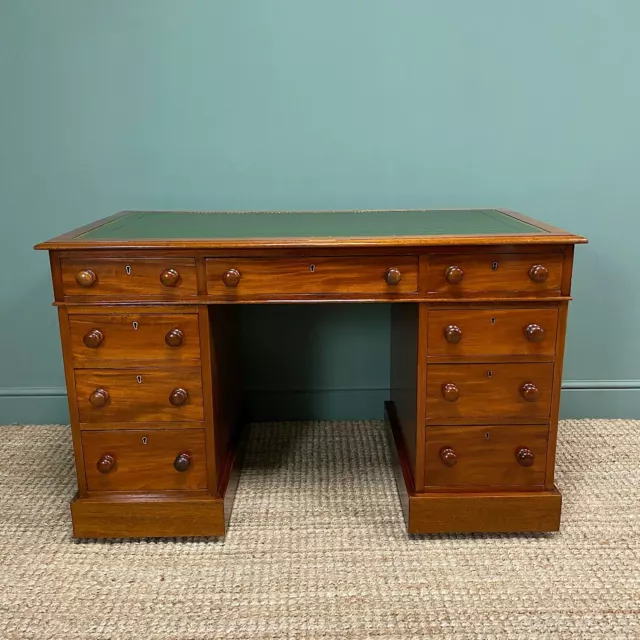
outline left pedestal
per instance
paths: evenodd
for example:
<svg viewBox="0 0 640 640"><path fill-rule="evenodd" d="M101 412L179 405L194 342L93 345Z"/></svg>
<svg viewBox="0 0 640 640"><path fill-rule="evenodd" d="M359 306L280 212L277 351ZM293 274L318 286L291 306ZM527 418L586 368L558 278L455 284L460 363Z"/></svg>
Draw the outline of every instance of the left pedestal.
<svg viewBox="0 0 640 640"><path fill-rule="evenodd" d="M229 518L240 464L237 458L238 433L234 385L230 308L192 305L145 304L125 305L105 303L60 305L59 317L79 492L71 503L74 537L81 538L224 536Z"/></svg>

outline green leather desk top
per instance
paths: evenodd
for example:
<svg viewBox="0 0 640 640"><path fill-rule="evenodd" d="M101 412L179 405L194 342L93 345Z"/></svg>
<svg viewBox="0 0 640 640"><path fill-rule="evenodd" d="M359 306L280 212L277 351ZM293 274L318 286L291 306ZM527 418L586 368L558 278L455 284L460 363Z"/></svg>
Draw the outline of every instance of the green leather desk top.
<svg viewBox="0 0 640 640"><path fill-rule="evenodd" d="M528 233L535 232L535 227L494 210L432 211L333 212L217 213L132 212L84 234L84 239L121 239L151 238L158 239L187 238L249 238L314 237L412 236L431 235Z"/></svg>
<svg viewBox="0 0 640 640"><path fill-rule="evenodd" d="M43 249L62 248L135 246L140 247L176 243L182 246L292 246L438 244L438 239L451 236L479 244L486 244L490 236L494 242L506 237L517 243L537 242L579 242L578 237L529 219L521 220L515 214L493 209L469 209L465 210L419 210L300 212L171 212L131 211L122 213L36 246Z"/></svg>

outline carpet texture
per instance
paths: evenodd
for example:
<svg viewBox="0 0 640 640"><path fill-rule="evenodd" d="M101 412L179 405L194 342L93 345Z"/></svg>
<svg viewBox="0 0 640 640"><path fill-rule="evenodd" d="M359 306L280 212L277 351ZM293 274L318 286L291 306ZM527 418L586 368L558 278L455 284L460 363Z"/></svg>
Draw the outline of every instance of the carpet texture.
<svg viewBox="0 0 640 640"><path fill-rule="evenodd" d="M9 640L26 638L180 640L219 638L456 638L640 638L640 421L563 421L558 453L558 484L564 495L563 525L560 534L407 536L398 500L383 423L337 422L254 424L227 540L72 541L68 503L75 490L70 434L65 426L0 427L0 638Z"/></svg>

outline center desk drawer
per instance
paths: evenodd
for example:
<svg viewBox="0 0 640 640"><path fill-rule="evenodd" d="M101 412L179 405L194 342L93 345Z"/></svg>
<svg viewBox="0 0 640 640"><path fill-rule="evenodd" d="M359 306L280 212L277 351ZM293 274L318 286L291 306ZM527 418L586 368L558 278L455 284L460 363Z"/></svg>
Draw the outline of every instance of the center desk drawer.
<svg viewBox="0 0 640 640"><path fill-rule="evenodd" d="M430 364L427 368L427 421L433 423L439 420L460 419L481 420L503 418L547 418L550 413L554 367L553 363L521 364Z"/></svg>
<svg viewBox="0 0 640 640"><path fill-rule="evenodd" d="M432 297L457 298L488 295L504 297L546 295L560 295L563 257L559 252L536 254L524 253L479 253L430 255L428 261L428 294Z"/></svg>
<svg viewBox="0 0 640 640"><path fill-rule="evenodd" d="M146 362L155 361L191 364L198 363L200 359L200 350L198 314L144 314L75 314L69 316L69 322L73 360L75 366L97 366L112 361Z"/></svg>
<svg viewBox="0 0 640 640"><path fill-rule="evenodd" d="M76 391L80 422L85 423L108 422L152 422L203 421L203 400L201 372L199 368L187 369L161 370L101 370L79 369L75 371Z"/></svg>
<svg viewBox="0 0 640 640"><path fill-rule="evenodd" d="M416 293L418 289L418 260L416 256L368 256L358 257L258 258L211 258L206 260L207 287L209 294L238 297L255 295L312 294L407 294Z"/></svg>
<svg viewBox="0 0 640 640"><path fill-rule="evenodd" d="M194 259L182 258L177 259L165 258L86 258L61 258L62 285L65 296L89 296L99 298L119 298L140 299L144 298L175 299L194 297L197 295L197 279Z"/></svg>
<svg viewBox="0 0 640 640"><path fill-rule="evenodd" d="M82 432L82 442L88 491L193 490L207 488L206 469L206 452L204 431L200 429L170 429L166 430L131 430Z"/></svg>

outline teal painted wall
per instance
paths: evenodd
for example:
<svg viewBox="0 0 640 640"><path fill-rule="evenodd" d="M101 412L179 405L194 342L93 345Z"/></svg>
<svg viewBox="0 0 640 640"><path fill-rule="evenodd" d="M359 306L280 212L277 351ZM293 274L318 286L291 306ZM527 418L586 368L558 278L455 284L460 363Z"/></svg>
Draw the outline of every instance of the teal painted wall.
<svg viewBox="0 0 640 640"><path fill-rule="evenodd" d="M0 306L0 421L66 421L60 351L46 255L31 251L33 243L123 208L273 209L509 206L589 237L592 244L578 248L565 371L564 415L640 416L640 285L637 277L639 221L640 69L640 4L635 0L441 1L413 0L286 0L217 2L213 0L0 0L0 188L2 296ZM256 309L247 309L243 320L258 363L279 345L286 355L267 375L251 372L248 384L269 410L325 417L366 417L378 413L387 383L388 306L325 308L317 315L305 307L268 309L264 328L256 329ZM318 370L298 379L299 354L308 355ZM282 337L281 322L291 329Z"/></svg>

